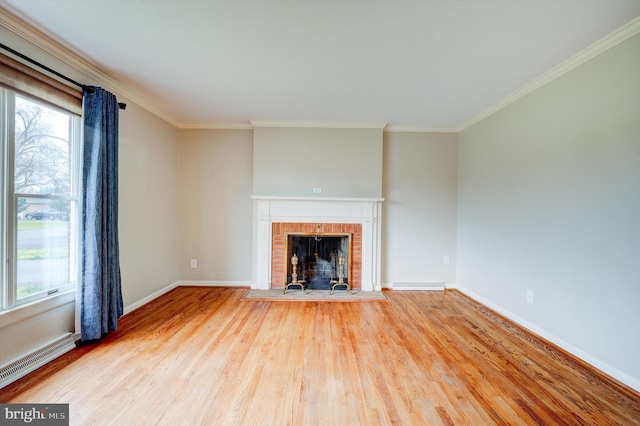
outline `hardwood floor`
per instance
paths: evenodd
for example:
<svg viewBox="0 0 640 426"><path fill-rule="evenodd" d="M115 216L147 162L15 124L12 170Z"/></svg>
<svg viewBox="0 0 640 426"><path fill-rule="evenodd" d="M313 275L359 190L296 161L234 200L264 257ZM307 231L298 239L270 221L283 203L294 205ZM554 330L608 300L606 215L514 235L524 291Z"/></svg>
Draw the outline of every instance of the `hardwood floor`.
<svg viewBox="0 0 640 426"><path fill-rule="evenodd" d="M457 292L386 292L389 302L278 302L240 300L247 289L180 287L122 318L118 329L97 344L83 345L0 391L0 402L70 403L71 424L164 425L389 425L581 424L586 425L640 424L640 395L601 376Z"/></svg>

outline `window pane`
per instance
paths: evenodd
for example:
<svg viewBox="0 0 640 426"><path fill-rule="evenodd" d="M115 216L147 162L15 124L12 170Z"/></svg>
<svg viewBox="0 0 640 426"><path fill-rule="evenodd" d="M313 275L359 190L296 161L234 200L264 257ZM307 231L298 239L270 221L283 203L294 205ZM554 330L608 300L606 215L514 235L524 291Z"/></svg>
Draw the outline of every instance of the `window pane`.
<svg viewBox="0 0 640 426"><path fill-rule="evenodd" d="M65 286L76 279L71 274L74 257L71 249L70 206L70 201L41 198L32 198L18 197L17 243L17 300L38 293Z"/></svg>
<svg viewBox="0 0 640 426"><path fill-rule="evenodd" d="M46 194L69 195L71 190L70 156L70 116L48 107L31 101L27 99L16 96L15 101L15 194Z"/></svg>

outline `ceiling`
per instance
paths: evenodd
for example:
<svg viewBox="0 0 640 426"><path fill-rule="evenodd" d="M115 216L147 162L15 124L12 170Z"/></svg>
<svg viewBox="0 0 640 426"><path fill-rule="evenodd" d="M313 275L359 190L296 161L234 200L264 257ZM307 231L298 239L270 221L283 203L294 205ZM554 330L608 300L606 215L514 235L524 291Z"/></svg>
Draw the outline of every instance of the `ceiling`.
<svg viewBox="0 0 640 426"><path fill-rule="evenodd" d="M0 5L136 93L141 93L141 103L179 127L200 127L247 124L251 121L276 122L384 123L399 129L456 129L523 86L640 15L640 0L426 0L422 1L330 0L275 1L271 0L0 0Z"/></svg>

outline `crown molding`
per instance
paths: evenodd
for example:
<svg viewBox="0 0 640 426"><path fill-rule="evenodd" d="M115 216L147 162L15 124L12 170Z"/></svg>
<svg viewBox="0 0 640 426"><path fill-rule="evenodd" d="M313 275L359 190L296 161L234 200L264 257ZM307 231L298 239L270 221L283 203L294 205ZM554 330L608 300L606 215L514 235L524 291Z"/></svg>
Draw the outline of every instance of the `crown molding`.
<svg viewBox="0 0 640 426"><path fill-rule="evenodd" d="M389 125L384 128L384 132L399 132L422 133L459 133L460 129L456 128L437 128L421 127L401 126L397 126Z"/></svg>
<svg viewBox="0 0 640 426"><path fill-rule="evenodd" d="M201 130L251 130L255 127L249 122L221 122L219 123L193 123L181 124L177 127L180 129Z"/></svg>
<svg viewBox="0 0 640 426"><path fill-rule="evenodd" d="M640 16L627 24L616 30L590 46L540 76L491 106L467 121L461 124L459 128L460 131L464 130L528 94L581 65L629 38L640 32Z"/></svg>
<svg viewBox="0 0 640 426"><path fill-rule="evenodd" d="M335 122L313 121L272 121L250 120L251 125L255 128L283 128L287 127L300 128L332 128L355 129L384 129L387 124L386 122Z"/></svg>
<svg viewBox="0 0 640 426"><path fill-rule="evenodd" d="M459 128L434 128L385 125L383 128L382 123L363 123L341 122L296 122L274 121L251 121L249 122L230 122L208 123L192 123L180 124L177 128L187 130L250 130L261 127L280 128L292 127L297 128L351 128L378 129L382 128L384 132L430 133L459 133Z"/></svg>
<svg viewBox="0 0 640 426"><path fill-rule="evenodd" d="M83 74L94 84L104 87L133 102L172 125L179 127L178 123L171 117L154 107L153 103L140 93L123 85L69 49L63 46L44 33L36 29L21 19L12 12L0 5L0 25L71 67Z"/></svg>
<svg viewBox="0 0 640 426"><path fill-rule="evenodd" d="M458 128L434 128L395 126L382 122L333 122L311 121L274 121L252 120L248 122L216 123L181 123L155 107L154 103L141 93L120 83L81 57L24 21L4 6L0 6L0 25L83 74L94 84L100 85L126 98L170 124L180 129L243 129L288 127L301 128L328 128L379 129L390 132L456 133L462 131L557 78L640 32L640 16L522 87L463 123Z"/></svg>
<svg viewBox="0 0 640 426"><path fill-rule="evenodd" d="M381 128L382 123L361 123L339 122L273 122L250 121L252 122L231 122L209 123L196 123L180 124L178 128L188 130L241 130L258 128L262 127L279 128L287 127L304 128L349 128L378 129L382 128L384 132L430 133L459 133L459 128L436 128L420 127L398 126L387 125Z"/></svg>

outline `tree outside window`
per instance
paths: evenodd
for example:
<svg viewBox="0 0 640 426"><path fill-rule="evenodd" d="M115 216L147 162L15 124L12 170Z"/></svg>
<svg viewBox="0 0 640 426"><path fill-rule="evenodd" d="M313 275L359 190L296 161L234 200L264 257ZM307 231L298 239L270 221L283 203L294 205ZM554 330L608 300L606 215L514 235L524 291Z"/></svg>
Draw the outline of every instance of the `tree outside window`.
<svg viewBox="0 0 640 426"><path fill-rule="evenodd" d="M72 116L41 104L16 96L15 102L14 175L14 190L17 216L16 243L16 299L23 299L45 292L53 292L75 280L75 251L73 245L71 218L75 201L72 196Z"/></svg>

